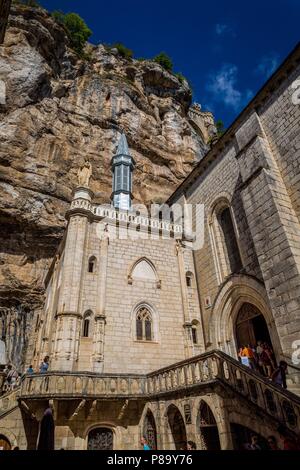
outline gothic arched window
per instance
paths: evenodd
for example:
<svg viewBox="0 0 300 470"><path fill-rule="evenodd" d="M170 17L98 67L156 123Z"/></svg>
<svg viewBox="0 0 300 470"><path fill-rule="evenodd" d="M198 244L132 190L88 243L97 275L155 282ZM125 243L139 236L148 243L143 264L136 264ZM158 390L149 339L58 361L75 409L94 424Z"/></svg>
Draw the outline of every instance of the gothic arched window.
<svg viewBox="0 0 300 470"><path fill-rule="evenodd" d="M197 320L193 320L192 323L192 336L193 344L198 344L198 334L199 322Z"/></svg>
<svg viewBox="0 0 300 470"><path fill-rule="evenodd" d="M238 228L235 222L234 213L228 198L223 197L214 205L209 218L209 229L211 236L212 249L218 284L222 283L226 277L234 273L239 273L243 266L242 259L242 253L240 252Z"/></svg>
<svg viewBox="0 0 300 470"><path fill-rule="evenodd" d="M83 325L82 336L85 337L90 337L91 335L92 323L92 313L91 311L87 311L84 315L83 320Z"/></svg>
<svg viewBox="0 0 300 470"><path fill-rule="evenodd" d="M221 231L221 237L223 241L223 247L224 245L226 259L229 272L233 273L237 272L242 268L242 264L238 246L235 232L233 224L232 218L229 207L227 207L220 211L217 217Z"/></svg>
<svg viewBox="0 0 300 470"><path fill-rule="evenodd" d="M187 287L193 287L193 274L191 272L187 272L186 275L186 283Z"/></svg>
<svg viewBox="0 0 300 470"><path fill-rule="evenodd" d="M95 256L91 256L89 259L88 266L88 272L91 273L95 272L96 268L96 258Z"/></svg>
<svg viewBox="0 0 300 470"><path fill-rule="evenodd" d="M137 312L136 317L136 339L139 340L151 341L153 338L153 325L151 312L145 307L141 307Z"/></svg>

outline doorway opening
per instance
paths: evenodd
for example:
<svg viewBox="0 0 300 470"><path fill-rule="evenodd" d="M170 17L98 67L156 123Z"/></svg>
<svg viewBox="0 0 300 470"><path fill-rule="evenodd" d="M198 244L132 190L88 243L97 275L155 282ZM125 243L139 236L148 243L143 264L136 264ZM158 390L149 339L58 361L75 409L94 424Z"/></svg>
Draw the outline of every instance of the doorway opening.
<svg viewBox="0 0 300 470"><path fill-rule="evenodd" d="M200 405L199 414L199 427L200 435L201 439L202 449L207 450L219 450L221 449L220 445L218 429L214 416L209 406L203 400Z"/></svg>
<svg viewBox="0 0 300 470"><path fill-rule="evenodd" d="M238 349L249 344L251 346L256 346L258 341L267 342L272 348L272 344L267 324L263 315L255 306L249 303L244 303L241 307L238 313L236 320L235 328L236 336L236 340Z"/></svg>
<svg viewBox="0 0 300 470"><path fill-rule="evenodd" d="M11 450L11 446L10 442L5 436L0 434L0 450Z"/></svg>
<svg viewBox="0 0 300 470"><path fill-rule="evenodd" d="M168 415L168 420L176 450L181 450L186 448L187 439L185 425L181 414L179 410L175 405L171 405L168 410L167 417Z"/></svg>
<svg viewBox="0 0 300 470"><path fill-rule="evenodd" d="M152 451L153 450L157 449L157 437L155 421L154 417L151 411L149 409L144 420L143 433L144 437L146 437L148 443Z"/></svg>

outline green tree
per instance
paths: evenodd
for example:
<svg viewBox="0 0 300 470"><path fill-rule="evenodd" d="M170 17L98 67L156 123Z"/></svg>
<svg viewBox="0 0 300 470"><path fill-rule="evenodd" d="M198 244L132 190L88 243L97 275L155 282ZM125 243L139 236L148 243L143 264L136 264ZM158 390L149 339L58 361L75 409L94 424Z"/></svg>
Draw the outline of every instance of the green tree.
<svg viewBox="0 0 300 470"><path fill-rule="evenodd" d="M72 48L80 55L81 55L86 42L93 32L88 28L85 22L78 14L74 13L69 13L65 14L60 11L55 11L51 14L58 22L63 24L67 31L70 38Z"/></svg>
<svg viewBox="0 0 300 470"><path fill-rule="evenodd" d="M224 124L222 120L220 119L216 121L216 125L217 133L218 137L220 137L224 134L225 130Z"/></svg>
<svg viewBox="0 0 300 470"><path fill-rule="evenodd" d="M130 59L133 57L133 51L125 46L121 43L116 43L111 46L112 48L116 48L121 56L125 58Z"/></svg>
<svg viewBox="0 0 300 470"><path fill-rule="evenodd" d="M162 52L155 56L153 60L157 63L161 65L164 69L171 72L173 68L173 63L171 59L165 52Z"/></svg>

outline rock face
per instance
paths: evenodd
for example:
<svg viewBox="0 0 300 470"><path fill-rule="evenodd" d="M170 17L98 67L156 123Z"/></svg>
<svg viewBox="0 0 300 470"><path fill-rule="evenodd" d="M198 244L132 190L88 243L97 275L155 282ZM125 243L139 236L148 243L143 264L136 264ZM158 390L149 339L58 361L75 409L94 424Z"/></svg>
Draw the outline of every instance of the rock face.
<svg viewBox="0 0 300 470"><path fill-rule="evenodd" d="M167 198L208 149L207 140L215 131L212 115L190 112L191 92L186 81L182 83L173 75L154 62L123 59L115 49L109 51L103 46L87 46L88 59L81 60L71 51L65 31L44 10L13 6L3 46L0 51L0 78L6 86L6 102L0 105L0 187L1 247L0 264L1 306L7 308L22 307L32 309L43 300L43 276L61 238L65 224L64 214L70 203L78 169L87 160L92 163L93 173L90 185L99 203L109 201L111 190L110 160L115 151L121 130L125 131L132 154L137 164L134 176L134 201L148 204L152 201L160 202Z"/></svg>

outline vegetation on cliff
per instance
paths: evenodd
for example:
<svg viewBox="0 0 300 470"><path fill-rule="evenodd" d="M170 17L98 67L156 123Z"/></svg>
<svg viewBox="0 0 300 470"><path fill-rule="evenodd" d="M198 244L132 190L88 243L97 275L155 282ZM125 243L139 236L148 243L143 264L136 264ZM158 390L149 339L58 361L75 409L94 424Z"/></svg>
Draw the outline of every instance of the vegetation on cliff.
<svg viewBox="0 0 300 470"><path fill-rule="evenodd" d="M84 20L76 13L64 13L60 11L53 11L52 15L54 19L65 27L71 42L71 45L76 52L80 55L83 53L84 46L89 38L92 34L92 32L86 24Z"/></svg>

